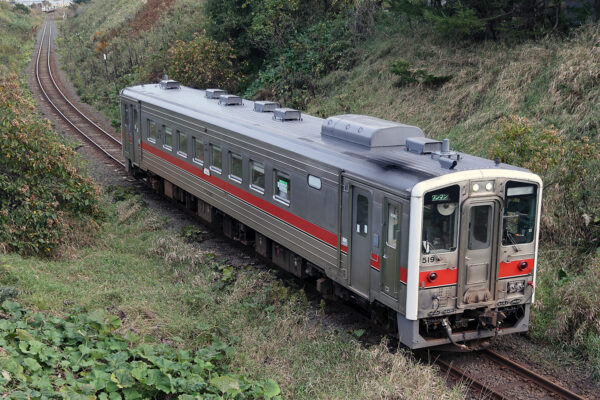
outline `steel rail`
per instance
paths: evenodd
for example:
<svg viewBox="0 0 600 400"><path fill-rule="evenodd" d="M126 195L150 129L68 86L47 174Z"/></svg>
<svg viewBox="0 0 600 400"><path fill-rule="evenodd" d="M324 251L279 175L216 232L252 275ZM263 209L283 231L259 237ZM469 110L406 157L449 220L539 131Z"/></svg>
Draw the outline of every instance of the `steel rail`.
<svg viewBox="0 0 600 400"><path fill-rule="evenodd" d="M521 365L500 354L488 349L481 352L482 355L497 364L504 365L522 377L533 382L548 391L566 400L583 400L585 398L557 384Z"/></svg>
<svg viewBox="0 0 600 400"><path fill-rule="evenodd" d="M121 142L90 119L71 102L61 90L54 78L52 72L50 61L50 53L51 49L50 45L51 35L50 33L47 58L48 69L50 78L54 86L63 99L82 117L99 130L120 146L121 146Z"/></svg>
<svg viewBox="0 0 600 400"><path fill-rule="evenodd" d="M62 118L66 122L76 130L81 135L87 139L92 144L110 158L124 168L125 164L110 153L86 134L71 121L58 107L50 98L43 86L40 77L39 68L42 49L44 45L46 32L48 25L45 21L36 62L36 78L39 86L44 96L48 102ZM50 65L50 52L51 34L52 30L50 27L48 38L48 51L47 64L50 78L54 86L60 92L52 76ZM113 136L107 135L115 140ZM90 120L86 117L88 121ZM77 110L80 114L79 110Z"/></svg>
<svg viewBox="0 0 600 400"><path fill-rule="evenodd" d="M470 390L479 393L481 398L493 400L510 400L500 393L492 389L488 386L456 367L446 361L437 358L433 361L439 367L441 371L446 373L458 381L464 382Z"/></svg>

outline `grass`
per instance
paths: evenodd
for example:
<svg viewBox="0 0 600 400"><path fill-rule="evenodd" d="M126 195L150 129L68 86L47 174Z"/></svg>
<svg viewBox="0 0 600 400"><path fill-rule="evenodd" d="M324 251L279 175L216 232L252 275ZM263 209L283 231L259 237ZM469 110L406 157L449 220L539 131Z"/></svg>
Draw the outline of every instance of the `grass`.
<svg viewBox="0 0 600 400"><path fill-rule="evenodd" d="M385 345L363 347L350 333L321 327L323 314L309 305L303 292L289 289L269 271L252 267L235 268L217 260L213 254L204 252L199 245L185 240L180 234L164 228L167 222L146 208L136 196L116 203L106 201L107 219L92 244L78 249L69 249L69 258L50 260L22 257L12 254L0 256L0 285L15 287L19 290L18 301L30 308L60 315L82 308L88 310L105 309L123 319L122 332L132 331L148 340L194 349L207 345L214 335L231 344L235 350L231 362L231 368L254 379L274 378L281 385L285 398L303 399L394 398L433 398L462 399L461 388L449 389L431 367L417 365L410 355L400 351L391 353Z"/></svg>

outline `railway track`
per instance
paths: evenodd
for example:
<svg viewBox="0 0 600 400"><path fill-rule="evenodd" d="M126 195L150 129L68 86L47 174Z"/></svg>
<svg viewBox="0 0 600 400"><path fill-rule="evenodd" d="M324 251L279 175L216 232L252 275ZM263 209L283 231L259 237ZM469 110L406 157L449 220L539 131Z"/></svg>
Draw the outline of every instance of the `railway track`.
<svg viewBox="0 0 600 400"><path fill-rule="evenodd" d="M519 399L550 399L581 400L585 398L561 386L523 366L494 351L488 349L479 352L456 355L448 354L437 354L432 359L432 353L416 353L421 360L434 363L449 377L454 381L463 382L476 399L506 400Z"/></svg>
<svg viewBox="0 0 600 400"><path fill-rule="evenodd" d="M121 167L125 167L121 152L121 141L101 127L79 109L74 104L65 94L55 79L52 70L52 23L47 20L44 23L35 65L35 77L42 95L52 110L61 119L75 132L96 149Z"/></svg>

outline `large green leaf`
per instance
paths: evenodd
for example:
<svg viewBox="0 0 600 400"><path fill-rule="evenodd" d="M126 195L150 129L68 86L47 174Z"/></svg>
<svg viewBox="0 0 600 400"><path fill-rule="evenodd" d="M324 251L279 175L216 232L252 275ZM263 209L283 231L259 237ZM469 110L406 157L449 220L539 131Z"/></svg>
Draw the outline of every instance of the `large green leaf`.
<svg viewBox="0 0 600 400"><path fill-rule="evenodd" d="M170 376L157 369L149 369L147 372L147 383L149 386L153 386L157 389L162 391L167 394L172 392L172 386Z"/></svg>
<svg viewBox="0 0 600 400"><path fill-rule="evenodd" d="M240 391L240 384L238 380L234 378L227 375L223 375L210 380L210 384L219 390L222 394L232 394L236 393Z"/></svg>
<svg viewBox="0 0 600 400"><path fill-rule="evenodd" d="M40 364L34 359L28 357L23 360L23 364L30 370L34 372L39 371L41 368Z"/></svg>
<svg viewBox="0 0 600 400"><path fill-rule="evenodd" d="M273 380L271 379L267 379L264 384L263 386L265 399L269 400L270 399L280 394L281 392L279 385Z"/></svg>
<svg viewBox="0 0 600 400"><path fill-rule="evenodd" d="M116 383L119 388L128 388L134 385L135 381L131 374L131 372L125 369L117 369L111 374L110 379L112 382Z"/></svg>

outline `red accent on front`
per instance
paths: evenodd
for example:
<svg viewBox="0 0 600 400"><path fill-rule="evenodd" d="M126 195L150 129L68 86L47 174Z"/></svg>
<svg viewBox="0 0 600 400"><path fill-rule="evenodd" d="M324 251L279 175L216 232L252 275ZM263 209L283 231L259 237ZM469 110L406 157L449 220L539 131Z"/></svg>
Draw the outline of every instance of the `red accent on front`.
<svg viewBox="0 0 600 400"><path fill-rule="evenodd" d="M454 269L446 269L431 271L425 271L419 273L419 285L420 287L424 284L425 287L432 287L450 285L457 285L458 269L456 268ZM428 275L434 272L437 274L437 278L433 281L428 280Z"/></svg>
<svg viewBox="0 0 600 400"><path fill-rule="evenodd" d="M147 151L209 183L250 204L272 215L315 237L336 248L338 244L338 236L310 222L305 220L290 212L274 205L259 197L247 192L240 188L213 175L213 171L210 175L205 175L202 169L189 164L171 155L142 142L142 149ZM347 253L347 246L342 245L341 250Z"/></svg>
<svg viewBox="0 0 600 400"><path fill-rule="evenodd" d="M370 263L371 267L372 267L379 271L380 269L380 265L381 259L377 254L373 253L371 255Z"/></svg>
<svg viewBox="0 0 600 400"><path fill-rule="evenodd" d="M400 281L406 284L407 282L407 268L400 267Z"/></svg>
<svg viewBox="0 0 600 400"><path fill-rule="evenodd" d="M534 259L526 259L524 260L519 260L508 262L500 262L499 267L499 278L503 278L507 277L527 275L531 273L533 269L534 265ZM521 263L525 261L529 265L524 269L520 268Z"/></svg>
<svg viewBox="0 0 600 400"><path fill-rule="evenodd" d="M423 271L419 273L419 287L425 286L426 287L433 287L449 285L457 285L458 269L456 268L454 269L446 269L430 271ZM407 269L402 267L400 269L400 281L406 284L407 282ZM432 282L428 279L428 275L434 272L437 274L437 278Z"/></svg>

